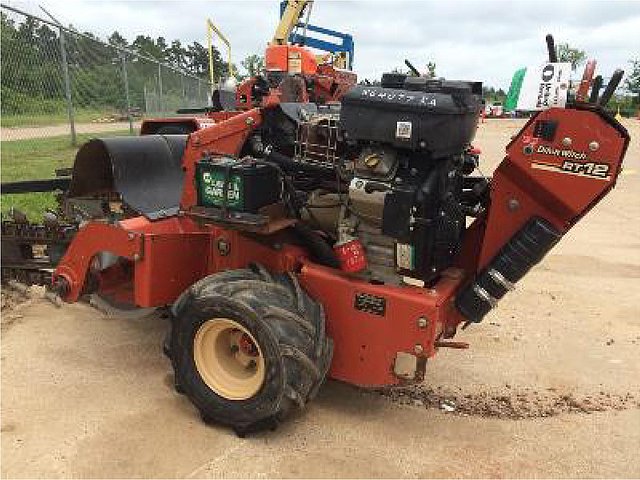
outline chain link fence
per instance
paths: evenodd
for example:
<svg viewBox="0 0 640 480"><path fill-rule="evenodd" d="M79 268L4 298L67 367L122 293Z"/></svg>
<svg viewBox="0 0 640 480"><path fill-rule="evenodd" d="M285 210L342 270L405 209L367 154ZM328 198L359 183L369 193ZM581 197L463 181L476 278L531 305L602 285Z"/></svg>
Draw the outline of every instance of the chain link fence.
<svg viewBox="0 0 640 480"><path fill-rule="evenodd" d="M0 112L2 171L2 182L53 177L56 169L70 166L78 147L91 137L136 134L142 118L174 115L177 109L207 106L210 87L207 80L147 56L102 41L92 34L78 32L3 4L0 8L1 18L1 83ZM50 203L52 196L47 194L22 196L2 195L2 211L12 204L24 205L25 201Z"/></svg>
<svg viewBox="0 0 640 480"><path fill-rule="evenodd" d="M64 132L65 127L72 143L77 143L77 134L86 131L92 132L96 129L86 124L110 123L119 129L133 131L136 123L144 116L172 115L179 109L207 106L209 86L206 79L195 76L170 65L116 46L105 43L93 35L74 31L2 4L2 96L1 100L3 140L17 140L36 135L40 137L57 136ZM23 131L36 128L37 132Z"/></svg>

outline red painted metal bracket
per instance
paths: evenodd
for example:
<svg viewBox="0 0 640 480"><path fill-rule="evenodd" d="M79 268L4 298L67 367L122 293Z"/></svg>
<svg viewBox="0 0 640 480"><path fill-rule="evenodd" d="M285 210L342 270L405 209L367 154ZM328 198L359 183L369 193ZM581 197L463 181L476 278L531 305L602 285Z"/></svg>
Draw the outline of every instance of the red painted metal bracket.
<svg viewBox="0 0 640 480"><path fill-rule="evenodd" d="M53 274L54 285L58 279L63 278L68 286L65 292L61 292L61 297L68 302L76 302L82 292L92 260L98 253L106 251L133 261L137 261L143 257L143 249L142 234L124 230L115 224L91 222L79 230Z"/></svg>

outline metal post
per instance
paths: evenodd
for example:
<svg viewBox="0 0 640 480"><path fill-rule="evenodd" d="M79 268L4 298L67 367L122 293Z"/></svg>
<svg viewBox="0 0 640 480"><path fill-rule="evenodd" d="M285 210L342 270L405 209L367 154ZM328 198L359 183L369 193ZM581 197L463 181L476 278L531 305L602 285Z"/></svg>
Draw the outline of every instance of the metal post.
<svg viewBox="0 0 640 480"><path fill-rule="evenodd" d="M201 104L201 81L199 80L197 80L198 92L197 97L198 101L197 106L200 106Z"/></svg>
<svg viewBox="0 0 640 480"><path fill-rule="evenodd" d="M161 69L161 64L158 63L158 110L163 113L163 104L162 106L163 100L162 82Z"/></svg>
<svg viewBox="0 0 640 480"><path fill-rule="evenodd" d="M130 95L128 81L128 77L126 65L126 57L123 53L121 56L122 64L123 78L125 90L126 105L127 111L127 115L129 123L130 134L134 133L133 125L133 121L131 112Z"/></svg>
<svg viewBox="0 0 640 480"><path fill-rule="evenodd" d="M67 60L65 40L64 31L62 27L59 27L59 40L61 52L61 61L63 72L65 91L67 109L71 138L71 143L73 146L77 146L77 141L74 117L74 110L72 100L71 83L68 64Z"/></svg>

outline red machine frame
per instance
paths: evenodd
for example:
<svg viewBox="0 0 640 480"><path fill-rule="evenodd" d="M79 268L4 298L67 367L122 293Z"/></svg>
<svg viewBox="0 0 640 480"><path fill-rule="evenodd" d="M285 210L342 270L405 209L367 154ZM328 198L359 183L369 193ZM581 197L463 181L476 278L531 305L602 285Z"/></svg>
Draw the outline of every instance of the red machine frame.
<svg viewBox="0 0 640 480"><path fill-rule="evenodd" d="M300 80L304 77L311 86L309 93L305 85L301 92L302 96L298 101L305 102L309 101L320 104L339 101L349 89L357 83L357 76L352 72L335 68L332 64L326 63L318 64L315 55L306 48L296 45L271 45L266 49L265 56L266 68L267 72L280 72L289 75L297 75ZM227 111L210 111L201 116L182 116L162 118L156 118L144 120L141 127L141 135L154 134L161 128L167 126L179 126L184 128L190 133L224 121L240 113L260 107L254 100L252 92L257 82L257 76L247 79L237 86L235 93L235 110ZM272 91L271 95L276 94Z"/></svg>
<svg viewBox="0 0 640 480"><path fill-rule="evenodd" d="M222 270L243 268L255 261L276 272L298 271L300 282L312 297L321 300L326 312L328 332L336 345L329 376L361 386L393 385L403 381L394 372L394 362L399 351L412 355L422 364L452 337L464 319L454 305L455 294L480 272L525 223L535 215L544 218L564 234L614 186L629 139L623 127L597 107L579 104L565 109L555 108L538 113L527 123L506 148L506 155L493 177L489 210L468 228L456 266L447 270L432 288L370 284L337 270L314 264L302 247L265 241L226 226L198 221L188 214L197 203L193 181L195 164L205 154L238 155L251 132L262 124L262 110L278 106L278 97L274 95L263 101L263 107L239 113L190 135L183 158L185 176L180 215L156 221L138 217L112 224L92 222L81 229L54 273L54 281L64 300L72 302L77 300L90 282L102 291L141 307L163 306L173 303L182 292L199 279ZM369 294L386 298L386 308L381 316L354 309L355 294ZM93 258L106 250L122 258L120 263L102 271L92 269ZM539 121L554 122L557 126L553 141L544 140L535 129ZM129 274L130 282L121 282Z"/></svg>

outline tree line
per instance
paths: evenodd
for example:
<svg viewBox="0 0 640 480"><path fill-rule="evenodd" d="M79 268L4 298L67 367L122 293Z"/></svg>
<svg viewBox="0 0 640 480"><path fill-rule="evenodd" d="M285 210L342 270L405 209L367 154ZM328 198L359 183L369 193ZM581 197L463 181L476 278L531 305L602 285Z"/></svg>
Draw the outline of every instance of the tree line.
<svg viewBox="0 0 640 480"><path fill-rule="evenodd" d="M65 34L65 48L74 101L81 107L98 109L113 108L123 111L126 107L122 61L126 62L131 107L143 108L145 104L145 93L157 94L161 88L163 96L174 97L177 107L184 99L196 97L194 88L208 90L209 58L207 48L198 42L184 44L179 40L169 41L162 36L155 38L139 34L130 44L118 31L114 31L104 43L89 31L81 35ZM19 23L1 12L0 25L2 52L0 58L2 73L1 107L3 115L54 114L66 111L59 30L28 16ZM611 106L630 113L640 105L640 59L630 60L631 68L625 79L624 91L612 100ZM562 43L558 48L559 61L569 61L574 71L584 64L587 57L586 52ZM241 62L245 74L239 73L234 64L231 68L237 80L260 73L264 67L264 58L258 55L250 55ZM159 80L157 64L133 55L124 54L114 47L121 47L168 64L199 78L201 82L191 81L164 68ZM229 76L229 67L215 47L213 53L214 78L218 80ZM501 88L485 87L485 99L490 102L503 101L506 94ZM431 77L436 77L436 64L429 61L424 72ZM196 98L206 98L208 91L200 91Z"/></svg>
<svg viewBox="0 0 640 480"><path fill-rule="evenodd" d="M207 98L209 60L207 48L196 41L185 45L178 40L168 41L162 37L154 38L139 34L130 44L119 32L114 31L104 43L89 31L80 35L65 33L64 38L66 58L70 79L72 99L79 108L108 108L126 110L123 59L126 65L131 107L144 107L144 90L157 93L160 87L164 95L179 97L193 96L195 87L202 89L198 97ZM0 58L2 73L1 107L3 115L22 115L55 114L65 111L65 91L59 30L30 17L18 22L1 12L0 27L2 54ZM171 65L201 80L190 79L163 67L158 80L158 64L127 53L112 47L121 47ZM228 65L223 60L218 50L213 48L213 69L216 80L228 76Z"/></svg>

